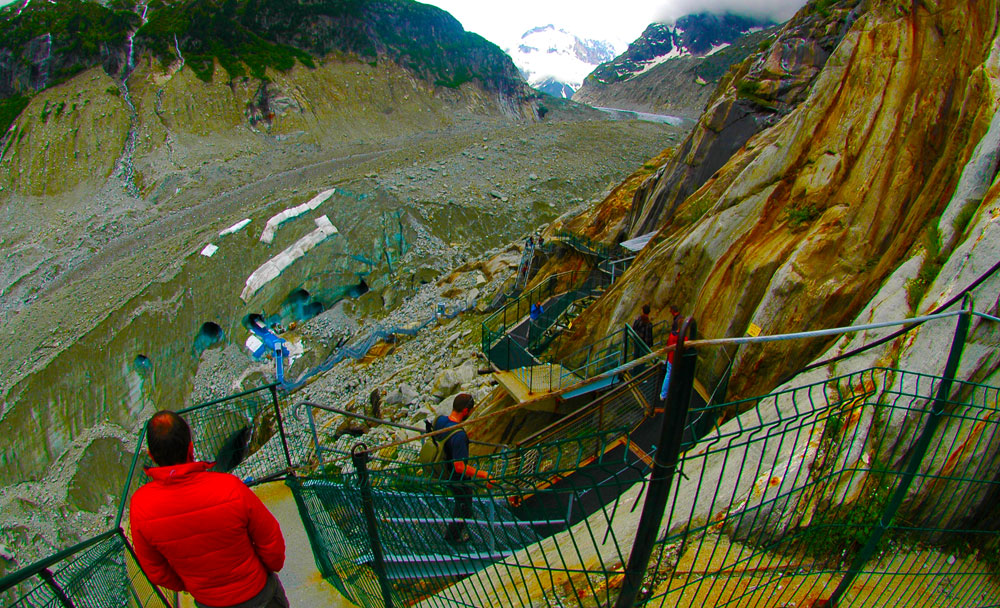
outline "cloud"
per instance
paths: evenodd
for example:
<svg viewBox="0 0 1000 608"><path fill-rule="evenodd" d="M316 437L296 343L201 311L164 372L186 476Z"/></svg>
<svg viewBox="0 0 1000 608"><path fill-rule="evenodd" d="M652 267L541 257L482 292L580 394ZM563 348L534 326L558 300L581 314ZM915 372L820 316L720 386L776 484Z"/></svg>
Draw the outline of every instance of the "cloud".
<svg viewBox="0 0 1000 608"><path fill-rule="evenodd" d="M705 12L716 13L730 12L757 17L768 17L777 22L785 21L794 15L796 11L805 4L807 0L670 0L657 11L657 19L662 22L671 23L681 16Z"/></svg>

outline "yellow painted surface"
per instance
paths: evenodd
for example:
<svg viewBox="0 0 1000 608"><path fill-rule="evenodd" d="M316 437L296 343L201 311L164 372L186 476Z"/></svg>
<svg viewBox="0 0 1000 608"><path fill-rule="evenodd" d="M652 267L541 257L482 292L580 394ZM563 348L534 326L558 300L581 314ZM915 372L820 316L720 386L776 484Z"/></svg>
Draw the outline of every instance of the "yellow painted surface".
<svg viewBox="0 0 1000 608"><path fill-rule="evenodd" d="M571 376L567 370L558 364L546 364L529 368L510 371L500 371L495 373L496 379L513 398L530 409L538 411L552 411L555 406L555 393L574 384L578 383L579 379Z"/></svg>
<svg viewBox="0 0 1000 608"><path fill-rule="evenodd" d="M273 482L252 488L279 521L286 543L286 562L279 575L291 605L298 607L310 607L349 608L355 605L339 594L333 586L321 577L315 564L310 544L300 518L294 498L289 488L282 482Z"/></svg>

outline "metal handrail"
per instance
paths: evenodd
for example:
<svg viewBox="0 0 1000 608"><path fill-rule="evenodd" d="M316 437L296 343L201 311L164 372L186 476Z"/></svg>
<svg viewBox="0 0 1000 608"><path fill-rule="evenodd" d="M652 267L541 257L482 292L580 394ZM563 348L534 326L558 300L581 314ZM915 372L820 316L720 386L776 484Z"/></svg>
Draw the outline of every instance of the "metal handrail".
<svg viewBox="0 0 1000 608"><path fill-rule="evenodd" d="M51 566L65 559L113 536L119 533L119 529L111 529L99 535L83 541L59 552L42 559L0 579L0 593L5 591L33 576L38 575Z"/></svg>
<svg viewBox="0 0 1000 608"><path fill-rule="evenodd" d="M604 407L604 399L595 399L583 407L578 409L562 418L553 422L518 442L516 447L523 448L540 443L554 434L557 429L584 417ZM620 387L620 391L631 390L634 386L647 380L647 376L658 373L655 367L651 367Z"/></svg>

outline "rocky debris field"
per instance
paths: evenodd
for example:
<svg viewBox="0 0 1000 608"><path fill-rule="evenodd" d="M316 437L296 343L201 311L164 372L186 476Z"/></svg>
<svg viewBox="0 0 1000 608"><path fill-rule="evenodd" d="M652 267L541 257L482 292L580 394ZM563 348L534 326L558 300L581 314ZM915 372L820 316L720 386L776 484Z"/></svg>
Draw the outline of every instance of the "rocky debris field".
<svg viewBox="0 0 1000 608"><path fill-rule="evenodd" d="M480 352L480 327L488 300L515 271L525 236L567 211L597 201L636 168L684 135L670 125L567 115L554 111L541 123L513 123L465 118L449 130L400 138L345 152L283 142L278 167L247 156L231 159L209 176L201 166L155 211L148 200L133 198L111 185L84 199L62 196L47 202L76 223L50 222L44 214L22 214L2 229L5 246L17 242L17 252L33 251L31 264L52 269L44 274L26 267L24 255L5 261L4 301L0 324L8 374L0 387L0 421L10 387L21 377L56 357L117 305L139 296L204 235L225 227L248 203L279 210L332 185L354 192L380 191L416 212L410 219L415 238L395 271L360 298L342 302L289 332L303 344L303 357L291 366L288 376L297 377L348 339L350 344L378 328L418 326L432 317L442 302L449 311L468 309L454 318L438 318L413 337L400 334L392 345L380 342L367 360L344 360L290 396L289 404L305 400L363 411L373 390L380 391L385 418L412 424L449 407L451 397L462 390L484 398L495 382ZM112 525L117 506L117 477L127 466L140 420L130 429L107 423L78 432L40 480L0 488L0 575ZM242 386L255 386L273 376L273 365L252 360L238 337L202 354L187 405L223 396ZM117 473L105 476L107 487L88 487L86 471L100 464ZM114 274L139 249L144 262L128 275ZM372 444L398 435L382 427L367 440ZM15 196L7 201L7 214L32 202ZM88 296L80 291L89 283L101 286L101 293Z"/></svg>

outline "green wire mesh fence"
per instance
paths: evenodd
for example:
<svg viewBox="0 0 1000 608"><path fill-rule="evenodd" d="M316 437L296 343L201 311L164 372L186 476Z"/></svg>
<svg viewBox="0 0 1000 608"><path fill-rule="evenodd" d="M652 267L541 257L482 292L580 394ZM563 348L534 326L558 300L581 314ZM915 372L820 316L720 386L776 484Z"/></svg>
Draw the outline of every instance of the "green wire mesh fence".
<svg viewBox="0 0 1000 608"><path fill-rule="evenodd" d="M112 530L47 558L14 575L0 580L0 598L5 606L12 608L120 607L137 608L141 607L169 608L169 604L157 588L150 583L139 567L123 534L117 530Z"/></svg>
<svg viewBox="0 0 1000 608"><path fill-rule="evenodd" d="M756 425L738 417L698 442L690 433L682 439L677 471L651 559L644 569L636 605L675 606L823 606L845 580L837 606L868 606L892 603L933 606L990 606L1000 602L996 497L999 492L998 388L954 382L930 443L920 446L944 379L881 367L756 399L688 413L688 419L730 408L756 412ZM457 606L611 605L618 599L647 486L647 469L630 448L637 427L576 434L595 422L567 425L562 439L476 458L472 466L491 472L492 488L473 481L472 507L464 518L457 510L454 483L436 481L416 465L400 463L397 453L373 450L364 475L346 458L336 473L291 482L304 520L315 522L310 534L321 570L348 598L362 606L410 605ZM465 543L448 542L448 528L458 521L470 531ZM383 553L379 560L370 539L379 539ZM873 549L868 547L878 530L884 532Z"/></svg>
<svg viewBox="0 0 1000 608"><path fill-rule="evenodd" d="M733 405L752 406L759 418L757 427L735 420L698 445L687 444L679 465L685 476L662 521L665 531L647 571L649 606L685 606L706 603L717 606L801 606L828 597L846 577L858 574L839 599L838 606L908 605L945 606L989 606L1000 602L996 500L1000 487L997 474L1000 442L998 388L959 382L938 421L939 431L924 450L917 443L933 414L930 405L943 379L889 369L872 370ZM898 489L904 497L897 513L891 513L891 499ZM912 484L905 473L915 458L918 466ZM879 528L885 533L873 548L866 545Z"/></svg>
<svg viewBox="0 0 1000 608"><path fill-rule="evenodd" d="M408 605L426 599L437 605L492 605L478 587L465 584L470 575L484 568L506 567L514 578L535 578L547 568L525 567L512 558L518 551L568 527L575 511L579 519L583 508L606 509L611 518L616 505L592 505L602 497L586 495L600 486L604 498L619 495L624 488L641 478L642 469L625 457L627 450L603 452L623 434L611 431L598 438L600 456L595 462L593 437L569 440L508 454L470 459L470 465L487 471L497 481L488 487L485 481L451 481L435 479L427 466L387 462L377 451L369 463L370 487L359 485L355 461L344 461L342 473L317 474L307 479L288 480L295 495L321 571L348 599L362 606L386 606L382 582L386 582L393 605ZM366 491L374 514L374 528L382 556L377 560L365 507ZM627 477L621 474L629 469L637 473ZM465 511L459 506L462 499L468 501Z"/></svg>
<svg viewBox="0 0 1000 608"><path fill-rule="evenodd" d="M995 507L1000 497L1000 388L952 380L957 349L941 377L885 368L876 368L721 406L688 410L696 355L682 350L675 363L667 405L657 399L662 369L625 370L617 382L563 417L507 447L468 460L491 479L453 480L436 467L417 464L418 438L392 432L384 446L348 448L342 435L321 465L314 444L331 440L285 414L274 386L184 410L195 434L197 457L212 460L252 484L283 477L292 490L321 575L359 606L816 606L1000 606L1000 518ZM118 528L0 581L7 606L169 606L136 566L123 531ZM744 412L698 439L692 421L734 411ZM138 454L121 507L143 480Z"/></svg>
<svg viewBox="0 0 1000 608"><path fill-rule="evenodd" d="M196 460L216 463L212 470L233 473L250 486L282 476L295 465L305 461L310 443L302 429L285 428L284 400L279 398L277 385L268 385L224 398L189 407L179 411L191 427ZM145 432L143 428L138 439L135 453L120 504L117 524L122 526L124 513L133 493L149 479L143 470L153 464L145 449Z"/></svg>
<svg viewBox="0 0 1000 608"><path fill-rule="evenodd" d="M163 593L151 584L139 568L125 534L129 525L125 514L131 495L149 479L143 470L152 463L144 447L144 432L141 432L120 504L115 528L0 580L0 596L5 606L66 608L73 607L170 606ZM310 457L304 429L285 429L284 424L284 400L280 399L275 385L269 385L225 398L194 406L180 411L191 427L197 459L216 463L215 470L231 472L251 485L282 477L296 464L303 462Z"/></svg>

